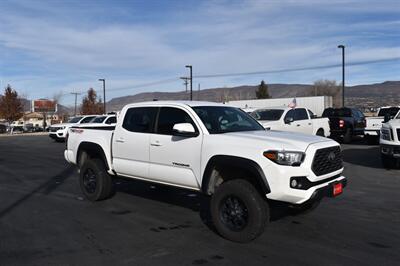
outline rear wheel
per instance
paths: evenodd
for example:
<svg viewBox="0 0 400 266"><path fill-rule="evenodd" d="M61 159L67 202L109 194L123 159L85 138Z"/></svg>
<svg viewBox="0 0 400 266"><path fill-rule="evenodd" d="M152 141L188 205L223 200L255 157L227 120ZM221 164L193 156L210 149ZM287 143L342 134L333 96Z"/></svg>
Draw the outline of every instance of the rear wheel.
<svg viewBox="0 0 400 266"><path fill-rule="evenodd" d="M245 180L239 179L234 179L236 180L227 181L221 184L216 190L211 199L211 214L213 223L219 234L226 239L237 242L248 242L258 237L264 230L266 222L269 220L269 208L257 190L250 183Z"/></svg>
<svg viewBox="0 0 400 266"><path fill-rule="evenodd" d="M86 198L92 201L97 201L106 199L110 197L113 193L113 189L112 180L111 176L107 172L105 166L102 160L98 159L87 159L81 168L79 181L81 189Z"/></svg>

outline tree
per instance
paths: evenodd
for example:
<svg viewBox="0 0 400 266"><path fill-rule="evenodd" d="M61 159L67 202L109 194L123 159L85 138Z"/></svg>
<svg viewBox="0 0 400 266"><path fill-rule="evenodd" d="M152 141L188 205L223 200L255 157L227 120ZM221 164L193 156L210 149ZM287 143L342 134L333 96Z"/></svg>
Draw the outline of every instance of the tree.
<svg viewBox="0 0 400 266"><path fill-rule="evenodd" d="M4 118L8 123L11 123L16 120L20 119L23 115L23 105L21 100L18 96L18 93L9 85L8 84L4 91L4 95L0 98L0 117Z"/></svg>
<svg viewBox="0 0 400 266"><path fill-rule="evenodd" d="M92 88L90 88L87 93L87 95L83 98L82 103L81 110L81 114L85 115L92 114L102 114L104 111L103 105L101 99L97 99L97 95L95 90Z"/></svg>
<svg viewBox="0 0 400 266"><path fill-rule="evenodd" d="M332 96L333 102L333 106L336 107L341 107L342 105L341 88L340 84L337 84L335 80L318 80L316 81L315 81L312 87L312 91L310 93L311 95L318 96Z"/></svg>
<svg viewBox="0 0 400 266"><path fill-rule="evenodd" d="M267 99L272 97L269 95L268 88L267 84L265 84L264 80L262 80L256 92L256 95L257 99Z"/></svg>

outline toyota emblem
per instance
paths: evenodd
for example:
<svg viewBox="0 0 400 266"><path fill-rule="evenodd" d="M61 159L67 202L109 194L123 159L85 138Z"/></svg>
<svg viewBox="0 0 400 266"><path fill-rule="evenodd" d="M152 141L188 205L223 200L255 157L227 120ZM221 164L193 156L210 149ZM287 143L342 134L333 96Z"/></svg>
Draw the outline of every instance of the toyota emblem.
<svg viewBox="0 0 400 266"><path fill-rule="evenodd" d="M333 161L336 157L335 153L334 152L330 152L328 155L328 159L329 161Z"/></svg>

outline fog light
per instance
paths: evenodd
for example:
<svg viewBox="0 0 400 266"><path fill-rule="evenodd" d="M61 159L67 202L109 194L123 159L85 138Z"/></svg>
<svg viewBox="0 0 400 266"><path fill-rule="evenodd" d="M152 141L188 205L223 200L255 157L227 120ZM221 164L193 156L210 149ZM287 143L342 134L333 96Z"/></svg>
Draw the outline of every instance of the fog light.
<svg viewBox="0 0 400 266"><path fill-rule="evenodd" d="M298 183L296 179L292 179L291 183L291 187L293 188L297 188L295 187L299 184Z"/></svg>

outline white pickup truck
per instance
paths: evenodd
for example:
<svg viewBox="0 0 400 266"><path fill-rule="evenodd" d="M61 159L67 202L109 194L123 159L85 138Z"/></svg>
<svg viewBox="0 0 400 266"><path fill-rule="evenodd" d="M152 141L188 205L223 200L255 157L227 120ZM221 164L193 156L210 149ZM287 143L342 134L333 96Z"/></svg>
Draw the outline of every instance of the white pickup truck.
<svg viewBox="0 0 400 266"><path fill-rule="evenodd" d="M269 217L269 209L267 199L285 202L294 207L305 208L313 207L325 196L335 196L341 194L347 180L342 174L343 169L340 145L334 141L323 137L287 132L267 131L252 117L239 109L221 104L205 102L171 102L156 101L152 102L129 104L123 108L114 129L100 130L94 128L72 127L69 131L66 148L64 155L67 161L78 166L80 184L83 194L91 201L103 200L113 195L112 177L118 176L138 179L195 190L211 196L210 209L212 220L219 234L232 241L245 242L252 240L261 234Z"/></svg>
<svg viewBox="0 0 400 266"><path fill-rule="evenodd" d="M384 123L382 125L380 137L380 144L381 156L382 162L385 168L393 168L400 167L400 110L393 119L389 120L389 117L385 117Z"/></svg>
<svg viewBox="0 0 400 266"><path fill-rule="evenodd" d="M290 131L295 132L315 135L327 137L330 136L329 118L318 118L309 110L305 108L274 107L269 108L261 109L255 111L250 114L262 124L265 129L270 130Z"/></svg>
<svg viewBox="0 0 400 266"><path fill-rule="evenodd" d="M376 115L371 117L366 117L366 126L364 132L366 138L367 138L368 142L372 143L378 140L380 131L386 115L390 116L390 118L393 118L399 112L400 108L399 106L393 106L395 107L389 106L385 106L387 107L381 107L378 111Z"/></svg>

